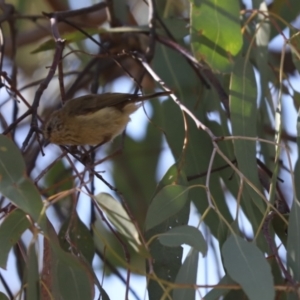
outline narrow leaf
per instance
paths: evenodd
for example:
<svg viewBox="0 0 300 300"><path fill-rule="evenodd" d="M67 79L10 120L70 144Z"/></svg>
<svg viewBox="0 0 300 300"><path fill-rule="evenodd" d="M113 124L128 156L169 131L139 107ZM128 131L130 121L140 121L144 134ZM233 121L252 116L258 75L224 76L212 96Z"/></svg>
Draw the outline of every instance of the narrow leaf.
<svg viewBox="0 0 300 300"><path fill-rule="evenodd" d="M37 222L45 229L44 217L41 221L40 218L40 214L43 206L39 192L30 179L25 176L25 163L20 151L12 141L3 135L0 135L0 192L15 204L27 213Z"/></svg>
<svg viewBox="0 0 300 300"><path fill-rule="evenodd" d="M156 190L159 191L164 187L168 185L175 185L175 184L187 186L188 184L188 182L185 174L183 170L179 170L178 168L178 164L175 163L169 168L163 177L158 184Z"/></svg>
<svg viewBox="0 0 300 300"><path fill-rule="evenodd" d="M294 170L295 176L295 183L298 182L299 182L300 178L300 108L298 109L297 124L297 140L298 153L298 157L297 161L295 165L295 172ZM295 198L299 201L300 197L300 186L299 184L295 184L296 196Z"/></svg>
<svg viewBox="0 0 300 300"><path fill-rule="evenodd" d="M297 0L281 1L283 0L274 0L270 6L270 11L271 15L281 16L279 17L285 22L278 22L277 21L276 26L272 26L272 31L271 38L275 37L278 33L279 32L285 28L286 28L286 24L291 22L295 20L299 14L300 10L299 1Z"/></svg>
<svg viewBox="0 0 300 300"><path fill-rule="evenodd" d="M289 43L291 47L292 58L295 66L299 73L300 71L300 35L299 31L294 30L290 29L290 35L292 36Z"/></svg>
<svg viewBox="0 0 300 300"><path fill-rule="evenodd" d="M176 278L175 283L196 285L194 284L196 284L197 277L198 259L198 251L194 249L191 249L184 262L180 269ZM173 292L173 298L171 299L178 300L194 300L195 298L195 289L191 287L192 288L188 288L176 289Z"/></svg>
<svg viewBox="0 0 300 300"><path fill-rule="evenodd" d="M224 265L228 273L233 280L240 284L250 300L262 299L267 300L273 300L275 296L274 284L270 266L261 251L253 244L246 241L238 236L231 235L224 244L222 248L222 252L224 260Z"/></svg>
<svg viewBox="0 0 300 300"><path fill-rule="evenodd" d="M40 282L38 266L38 259L37 254L35 250L35 245L33 242L29 247L28 251L27 270L27 280L26 287L27 295L26 293L27 299L33 300L37 300L41 299L40 294Z"/></svg>
<svg viewBox="0 0 300 300"><path fill-rule="evenodd" d="M93 278L89 271L88 267L84 264L83 260L80 260L80 256L77 258L66 252L57 247L56 245L52 244L53 255L53 268L52 272L55 283L54 282L55 294L60 295L61 299L66 300L73 299L71 300L89 299L93 299L94 291L94 283Z"/></svg>
<svg viewBox="0 0 300 300"><path fill-rule="evenodd" d="M183 208L186 203L188 199L188 191L189 189L183 186L175 185L170 185L165 187L157 193L149 207L146 217L145 225L147 230L159 224L164 221L178 212Z"/></svg>
<svg viewBox="0 0 300 300"><path fill-rule="evenodd" d="M217 69L224 72L230 71L232 66L232 56L236 56L242 48L243 41L241 31L241 27L239 17L240 6L238 1L208 0L196 1L198 0L193 0L191 6L191 41L192 47L195 57L199 60L205 60L213 69Z"/></svg>
<svg viewBox="0 0 300 300"><path fill-rule="evenodd" d="M121 234L125 236L132 247L138 252L139 247L141 244L138 233L135 227L127 213L121 204L115 199L110 195L106 193L101 193L94 197L101 208L106 214L109 220L116 228Z"/></svg>
<svg viewBox="0 0 300 300"><path fill-rule="evenodd" d="M207 300L216 300L221 298L219 297L225 296L230 290L230 288L225 289L218 288L214 288L205 295L204 299ZM230 285L237 284L227 275L226 275L219 281L218 285L224 286L225 285Z"/></svg>
<svg viewBox="0 0 300 300"><path fill-rule="evenodd" d="M95 251L95 247L93 239L89 230L86 226L80 219L77 214L70 219L66 220L66 221L61 228L59 234L59 239L61 247L67 252L72 252L75 247L75 253L79 253L84 256L84 257L91 265L94 255Z"/></svg>
<svg viewBox="0 0 300 300"><path fill-rule="evenodd" d="M158 239L154 239L149 248L153 261L153 270L159 279L174 283L177 275L182 265L183 247L179 246L175 247L167 247L160 243ZM151 239L151 238L164 233L171 229L188 223L190 211L190 202L186 201L185 206L176 213L146 232L145 236L147 241ZM186 177L176 165L172 165L162 178L157 187L157 195L166 188L170 187L170 184L179 184L186 185ZM165 288L156 280L150 280L148 286L149 299L162 299L165 294Z"/></svg>
<svg viewBox="0 0 300 300"><path fill-rule="evenodd" d="M232 120L232 132L234 136L241 136L241 138L234 140L234 148L240 171L245 175L258 190L260 190L256 161L256 145L255 141L244 140L243 137L257 137L256 124L257 106L256 102L257 93L256 82L253 69L249 62L241 58L236 63L231 77L230 92L230 108ZM252 199L261 212L264 213L265 208L264 207L263 201L253 189L253 188L246 184L246 188Z"/></svg>
<svg viewBox="0 0 300 300"><path fill-rule="evenodd" d="M181 245L186 244L192 247L200 252L205 256L207 252L207 245L205 240L200 230L199 230L195 227L187 225L183 225L185 226L180 226L176 227L161 235L158 238L161 243L162 244L166 246L172 247L176 247Z"/></svg>
<svg viewBox="0 0 300 300"><path fill-rule="evenodd" d="M293 275L294 280L299 282L300 278L300 204L298 200L294 199L289 217L288 235L287 246L287 264L290 271Z"/></svg>
<svg viewBox="0 0 300 300"><path fill-rule="evenodd" d="M0 300L9 300L9 299L4 293L0 292Z"/></svg>
<svg viewBox="0 0 300 300"><path fill-rule="evenodd" d="M4 220L0 226L0 267L6 269L6 265L8 256L10 250L17 242L20 238L23 233L30 225L30 223L26 216L24 212L19 209L16 209L7 216Z"/></svg>

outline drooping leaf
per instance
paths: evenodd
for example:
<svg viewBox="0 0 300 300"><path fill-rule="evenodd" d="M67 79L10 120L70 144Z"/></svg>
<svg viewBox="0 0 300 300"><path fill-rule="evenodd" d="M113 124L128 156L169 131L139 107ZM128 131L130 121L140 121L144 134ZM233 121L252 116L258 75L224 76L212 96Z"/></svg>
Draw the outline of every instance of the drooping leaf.
<svg viewBox="0 0 300 300"><path fill-rule="evenodd" d="M270 13L276 15L274 16L278 16L286 22L284 22L280 21L276 22L276 26L272 26L271 37L272 38L279 34L281 30L282 30L286 27L286 23L289 23L296 19L300 12L300 9L298 0L290 0L287 2L280 0L274 0L271 5L270 8Z"/></svg>
<svg viewBox="0 0 300 300"><path fill-rule="evenodd" d="M20 238L24 231L30 226L30 222L23 211L19 209L16 209L9 214L0 225L0 267L6 269L6 265L8 256L10 250L17 242Z"/></svg>
<svg viewBox="0 0 300 300"><path fill-rule="evenodd" d="M157 186L157 189L155 190L159 191L164 187L168 185L176 184L186 186L188 185L188 182L185 174L184 171L180 170L178 170L178 164L175 163L175 164L170 167L162 178Z"/></svg>
<svg viewBox="0 0 300 300"><path fill-rule="evenodd" d="M146 129L145 137L141 140L136 141L128 136L124 139L125 146L122 152L122 156L116 157L114 161L112 174L115 183L119 190L121 190L131 212L140 226L144 223L145 218L152 195L157 183L156 174L160 155L162 151L161 142L162 144L162 133L150 123L148 123ZM153 111L151 122L156 124L160 118L161 110L161 106L158 100L154 100L148 103L151 104ZM114 141L115 146L120 147L121 138Z"/></svg>
<svg viewBox="0 0 300 300"><path fill-rule="evenodd" d="M261 2L257 8L260 12L257 16L257 22L255 35L257 47L250 47L250 50L254 52L251 58L254 57L260 76L259 75L260 85L260 98L258 102L262 107L265 100L269 93L269 67L268 63L269 59L269 50L268 48L270 36L270 27L271 27L269 19L269 14L268 9L266 3L261 1ZM245 49L247 56L249 48Z"/></svg>
<svg viewBox="0 0 300 300"><path fill-rule="evenodd" d="M60 258L57 263L56 267L57 285L59 289L61 297L66 300L69 299L91 299L91 290L90 283L88 279L87 275L84 269L69 261L62 258ZM84 298L88 296L90 298Z"/></svg>
<svg viewBox="0 0 300 300"><path fill-rule="evenodd" d="M232 58L238 54L242 47L243 41L241 33L241 28L239 18L240 5L238 1L208 0L199 1L195 0L191 2L191 44L195 57L199 60L203 60L209 64L214 69L224 72L230 71L232 67Z"/></svg>
<svg viewBox="0 0 300 300"><path fill-rule="evenodd" d="M44 177L44 183L46 187L47 192L46 196L51 196L58 193L72 189L74 186L74 179L72 176L72 169L65 166L64 162L61 160L56 162L46 174ZM67 219L72 210L72 206L73 200L72 194L69 194L62 198L51 206L56 210L57 213L62 215Z"/></svg>
<svg viewBox="0 0 300 300"><path fill-rule="evenodd" d="M216 300L220 298L221 296L225 296L228 292L229 294L230 289L213 288L213 289L206 294L204 298L206 299L204 300ZM224 275L220 281L219 280L218 285L224 286L229 285L236 284L228 275Z"/></svg>
<svg viewBox="0 0 300 300"><path fill-rule="evenodd" d="M295 165L295 172L294 170L295 178L295 193L291 209L289 216L288 233L287 242L287 263L288 271L293 274L296 281L299 280L300 276L299 268L300 264L300 251L299 253L300 245L299 241L300 233L299 221L300 207L299 201L300 197L300 185L297 183L300 177L300 155L299 157L300 149L300 109L298 110L297 127L297 137L298 155L298 159ZM289 294L290 299L296 299L295 294Z"/></svg>
<svg viewBox="0 0 300 300"><path fill-rule="evenodd" d="M35 300L39 300L41 299L40 290L40 281L38 265L38 255L35 250L35 244L31 243L28 249L27 270L26 283L25 281L26 287L26 295L28 299Z"/></svg>
<svg viewBox="0 0 300 300"><path fill-rule="evenodd" d="M159 236L158 238L161 243L166 246L173 247L179 246L185 244L186 244L192 247L200 252L205 256L207 251L207 245L205 240L200 230L195 227L187 225L182 225L184 226L180 226L173 228L167 232Z"/></svg>
<svg viewBox="0 0 300 300"><path fill-rule="evenodd" d="M181 246L173 247L168 247L161 244L158 239L154 239L149 248L153 261L153 269L158 278L174 283L177 275L181 267L181 265L183 250ZM173 228L183 225L187 225L190 211L190 199L188 199L183 208L176 213L146 232L146 239L149 240L153 237L164 233ZM170 182L171 184L178 183L184 183L185 180L181 179L185 177L180 174L180 169L174 165L169 168L158 185L156 197L157 195L166 188L171 187ZM150 280L148 288L150 299L161 299L165 292L161 285L155 280Z"/></svg>
<svg viewBox="0 0 300 300"><path fill-rule="evenodd" d="M182 209L188 200L188 191L189 189L183 186L175 185L170 185L165 187L160 191L158 193L153 200L149 207L146 218L145 224L146 230L150 229L164 221L168 218L174 215Z"/></svg>
<svg viewBox="0 0 300 300"><path fill-rule="evenodd" d="M13 142L4 135L0 135L0 192L18 207L31 216L41 227L45 229L45 217L40 215L43 207L40 195L37 189L30 179L25 176L25 163L20 151Z"/></svg>
<svg viewBox="0 0 300 300"><path fill-rule="evenodd" d="M94 256L95 250L94 242L90 232L86 226L80 219L77 214L71 216L63 225L60 230L59 235L58 235L61 247L67 252L74 252L79 254L77 255L83 255L86 260L91 264Z"/></svg>
<svg viewBox="0 0 300 300"><path fill-rule="evenodd" d="M253 69L249 62L241 58L235 63L235 65L231 78L230 91L230 107L232 122L232 134L240 138L234 139L234 147L239 169L244 175L253 185L259 191L261 190L256 163L256 141L246 140L242 138L257 137L256 126L256 103L257 91L255 78ZM250 195L253 201L263 215L265 208L265 206L261 198L248 183L245 183L246 190Z"/></svg>
<svg viewBox="0 0 300 300"><path fill-rule="evenodd" d="M175 283L187 284L191 284L192 285L196 284L197 277L198 261L199 254L198 251L192 248L186 258L178 273L176 278ZM193 288L181 288L179 289L174 289L173 292L173 298L171 299L178 300L183 300L181 299L190 300L194 300L195 298L195 289Z"/></svg>
<svg viewBox="0 0 300 300"><path fill-rule="evenodd" d="M290 30L290 33L292 36L290 40L291 49L293 62L296 67L299 73L300 71L300 34L299 32L294 30Z"/></svg>
<svg viewBox="0 0 300 300"><path fill-rule="evenodd" d="M0 300L9 300L9 299L4 293L0 292Z"/></svg>
<svg viewBox="0 0 300 300"><path fill-rule="evenodd" d="M50 269L47 271L51 277L51 282L52 286L48 287L52 297L59 297L64 300L71 299L92 299L94 295L94 284L97 283L96 276L90 267L80 255L74 255L64 251L60 246L57 235L49 221L47 224L47 232L50 246L49 250L51 254L47 256L51 261L47 262Z"/></svg>
<svg viewBox="0 0 300 300"><path fill-rule="evenodd" d="M247 242L239 236L231 235L223 245L222 249L222 253L224 261L224 265L228 273L233 280L240 284L250 300L260 299L273 300L275 296L274 284L270 266L266 260L262 252L252 243Z"/></svg>
<svg viewBox="0 0 300 300"><path fill-rule="evenodd" d="M110 195L106 193L101 193L94 197L101 208L106 214L109 220L116 228L126 239L133 248L138 252L141 245L141 243L139 239L139 235L133 223L125 210L121 204L115 199Z"/></svg>
<svg viewBox="0 0 300 300"><path fill-rule="evenodd" d="M290 271L293 275L294 280L298 281L300 277L300 204L298 200L294 199L291 210L289 218L288 234L287 245L287 264Z"/></svg>

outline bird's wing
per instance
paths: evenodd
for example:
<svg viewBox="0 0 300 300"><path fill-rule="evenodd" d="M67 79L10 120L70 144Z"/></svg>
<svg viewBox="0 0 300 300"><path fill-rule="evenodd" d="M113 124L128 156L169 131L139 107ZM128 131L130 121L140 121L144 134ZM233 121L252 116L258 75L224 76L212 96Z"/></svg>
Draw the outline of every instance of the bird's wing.
<svg viewBox="0 0 300 300"><path fill-rule="evenodd" d="M83 96L67 101L65 105L65 109L67 109L70 115L76 116L79 115L83 115L87 114L92 113L106 107L116 106L122 109L122 103L126 103L128 101L139 101L139 95L135 95L123 93L107 93L105 94L92 94Z"/></svg>

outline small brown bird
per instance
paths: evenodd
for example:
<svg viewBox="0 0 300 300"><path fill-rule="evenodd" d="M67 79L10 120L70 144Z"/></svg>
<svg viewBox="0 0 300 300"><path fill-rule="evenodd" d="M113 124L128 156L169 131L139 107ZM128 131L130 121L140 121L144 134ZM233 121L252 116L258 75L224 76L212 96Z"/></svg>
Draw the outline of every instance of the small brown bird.
<svg viewBox="0 0 300 300"><path fill-rule="evenodd" d="M160 92L147 95L140 95L120 93L90 94L67 101L62 108L52 113L44 128L44 138L49 142L60 145L101 145L111 140L122 133L130 119L130 115L140 107L137 103L152 98L169 95L172 92Z"/></svg>

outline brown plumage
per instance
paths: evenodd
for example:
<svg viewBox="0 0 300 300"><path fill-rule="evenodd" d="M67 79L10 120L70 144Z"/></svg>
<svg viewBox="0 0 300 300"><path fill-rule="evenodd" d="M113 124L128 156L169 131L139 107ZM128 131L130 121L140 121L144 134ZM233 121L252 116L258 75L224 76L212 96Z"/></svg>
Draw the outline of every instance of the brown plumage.
<svg viewBox="0 0 300 300"><path fill-rule="evenodd" d="M159 93L144 95L137 95L121 93L90 94L67 101L65 105L60 109L52 113L45 126L44 133L45 139L52 143L60 145L96 145L103 144L111 140L122 132L130 120L130 115L140 107L137 103L152 98L169 95L172 92L161 92Z"/></svg>

